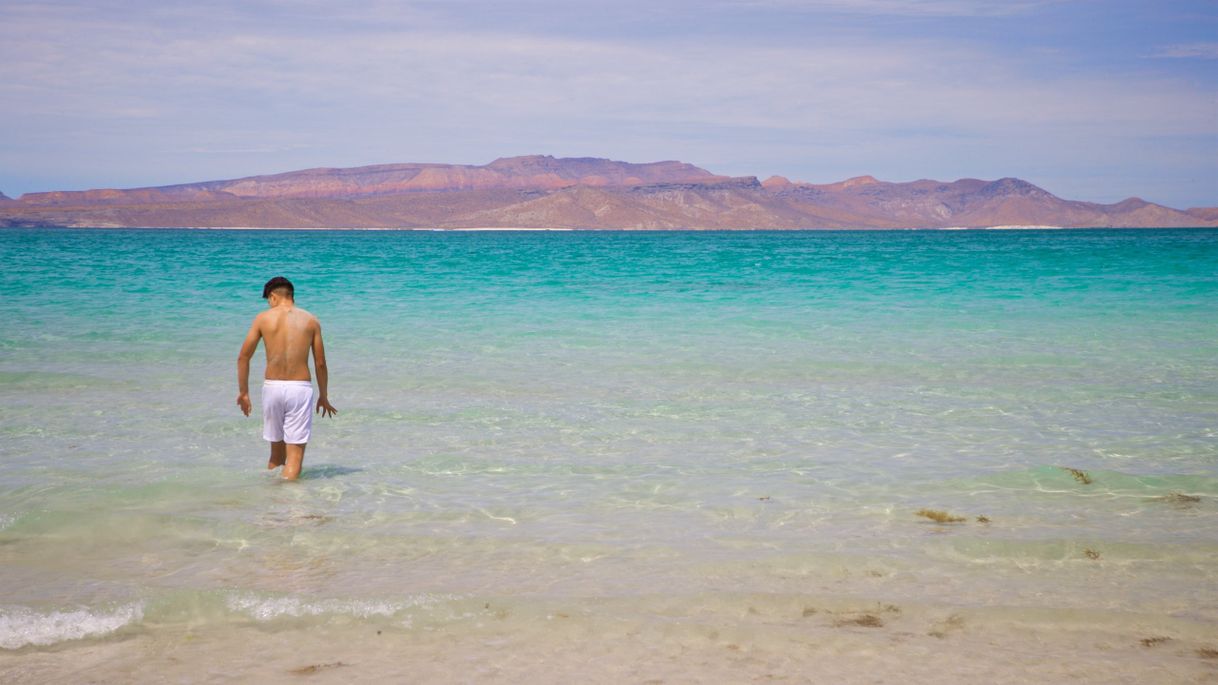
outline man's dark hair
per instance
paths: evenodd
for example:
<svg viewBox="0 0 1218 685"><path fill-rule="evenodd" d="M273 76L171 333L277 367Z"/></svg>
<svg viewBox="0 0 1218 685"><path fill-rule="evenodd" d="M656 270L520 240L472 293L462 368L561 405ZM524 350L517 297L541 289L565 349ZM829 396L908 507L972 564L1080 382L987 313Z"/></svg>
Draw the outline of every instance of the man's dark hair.
<svg viewBox="0 0 1218 685"><path fill-rule="evenodd" d="M286 290L286 296L294 300L294 286L288 279L282 276L276 276L268 281L265 285L263 291L262 298L268 299L270 294L275 291L281 289Z"/></svg>

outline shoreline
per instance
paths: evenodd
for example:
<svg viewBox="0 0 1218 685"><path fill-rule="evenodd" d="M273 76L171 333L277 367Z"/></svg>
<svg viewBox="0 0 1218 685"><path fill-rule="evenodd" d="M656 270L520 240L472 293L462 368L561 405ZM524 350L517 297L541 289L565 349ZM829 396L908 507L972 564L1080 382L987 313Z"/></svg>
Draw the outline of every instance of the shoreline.
<svg viewBox="0 0 1218 685"><path fill-rule="evenodd" d="M477 672L479 680L502 682L566 682L583 677L591 682L710 681L801 678L853 683L913 677L914 682L968 683L980 680L1057 682L1085 672L1084 682L1109 682L1133 675L1140 682L1197 682L1213 672L1215 631L1206 621L1121 609L1053 609L890 601L882 592L869 596L718 592L706 594L622 598L566 596L531 598L493 595L450 600L394 614L297 616L282 601L262 606L270 615L216 623L175 616L149 625L137 620L102 636L0 651L0 675L10 682L68 681L86 666L94 677L105 681L190 680L221 663L224 675L268 682L298 682L301 675L360 681L397 680L408 667L419 682L452 682Z"/></svg>
<svg viewBox="0 0 1218 685"><path fill-rule="evenodd" d="M581 228L559 227L366 227L344 226L310 227L268 226L140 226L49 225L0 226L0 230L55 230L172 231L176 230L199 231L294 231L391 232L468 233L512 232L661 233L764 233L919 232L1020 231L1103 231L1107 230L1134 231L1201 231L1218 229L1213 226L1154 227L1150 226L1091 226L1081 227L1042 225L1027 226L1019 225L939 227L890 227L884 228L856 227L754 228Z"/></svg>

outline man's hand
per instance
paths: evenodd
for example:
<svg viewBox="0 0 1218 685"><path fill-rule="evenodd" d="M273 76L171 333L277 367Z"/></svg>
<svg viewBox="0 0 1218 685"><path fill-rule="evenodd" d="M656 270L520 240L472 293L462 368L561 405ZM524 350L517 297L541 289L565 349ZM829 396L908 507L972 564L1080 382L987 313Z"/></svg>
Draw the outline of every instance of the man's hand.
<svg viewBox="0 0 1218 685"><path fill-rule="evenodd" d="M328 398L324 397L319 397L316 407L316 411L322 415L327 417L335 415L339 412L329 403Z"/></svg>
<svg viewBox="0 0 1218 685"><path fill-rule="evenodd" d="M251 412L251 402L248 393L239 393L236 400L236 403L240 408L245 416L249 416Z"/></svg>

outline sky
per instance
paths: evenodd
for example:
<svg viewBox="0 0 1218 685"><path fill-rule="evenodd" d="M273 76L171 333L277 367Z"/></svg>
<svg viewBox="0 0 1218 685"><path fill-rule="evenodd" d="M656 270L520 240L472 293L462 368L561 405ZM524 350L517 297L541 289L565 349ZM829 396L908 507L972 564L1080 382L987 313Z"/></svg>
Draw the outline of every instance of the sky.
<svg viewBox="0 0 1218 685"><path fill-rule="evenodd" d="M643 162L678 159L720 174L828 183L866 174L887 181L1023 178L1065 198L1109 203L1133 196L1179 208L1218 205L1218 1L1034 0L369 0L352 4L327 0L0 1L0 191L11 197L34 191L150 186L223 179L309 168L408 162L484 164L500 157L533 154Z"/></svg>

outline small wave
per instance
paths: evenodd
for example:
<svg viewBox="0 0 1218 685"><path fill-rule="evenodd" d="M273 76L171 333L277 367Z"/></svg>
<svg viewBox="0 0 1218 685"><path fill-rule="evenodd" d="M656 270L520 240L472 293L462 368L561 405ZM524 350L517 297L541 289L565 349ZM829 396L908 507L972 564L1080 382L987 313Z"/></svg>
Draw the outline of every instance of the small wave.
<svg viewBox="0 0 1218 685"><path fill-rule="evenodd" d="M143 619L144 606L141 601L116 607L108 612L85 608L69 611L38 612L26 607L0 607L0 649L18 649L28 646L46 646L66 641L106 635Z"/></svg>
<svg viewBox="0 0 1218 685"><path fill-rule="evenodd" d="M259 621L270 621L281 618L295 618L328 615L344 615L358 618L391 617L406 609L429 606L444 601L453 600L456 596L438 595L417 595L401 601L349 600L328 599L311 601L304 601L297 597L268 597L244 593L231 595L226 598L226 605L232 611L243 613Z"/></svg>

